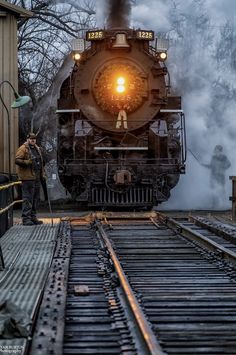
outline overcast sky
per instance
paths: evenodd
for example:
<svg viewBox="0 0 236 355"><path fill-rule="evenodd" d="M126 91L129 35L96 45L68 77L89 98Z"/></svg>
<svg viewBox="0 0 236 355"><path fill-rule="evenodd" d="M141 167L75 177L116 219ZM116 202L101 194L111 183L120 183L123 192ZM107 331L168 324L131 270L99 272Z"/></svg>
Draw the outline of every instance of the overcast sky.
<svg viewBox="0 0 236 355"><path fill-rule="evenodd" d="M148 28L156 28L161 29L164 31L170 29L169 16L170 9L173 5L174 1L176 3L178 8L185 13L191 13L191 8L194 1L195 0L146 0L136 0L136 5L132 6L131 17L131 23L135 26L139 25ZM236 0L202 0L202 5L210 15L213 23L217 26L218 25L222 25L225 21L227 19L234 21L234 17L236 13ZM104 16L105 0L97 0L96 3L97 21L99 26L104 27Z"/></svg>
<svg viewBox="0 0 236 355"><path fill-rule="evenodd" d="M168 18L169 16L169 12L173 2L176 3L178 8L182 11L190 14L192 5L195 0L177 0L172 2L171 0L149 0L143 1L137 0L136 3L132 10L132 19L134 24L141 24L147 27L155 27L160 28L163 30L168 30L170 25ZM226 19L233 21L236 13L236 0L203 0L202 3L206 9L207 13L211 16L212 22L216 25L220 25L224 23ZM159 14L161 15L159 18Z"/></svg>

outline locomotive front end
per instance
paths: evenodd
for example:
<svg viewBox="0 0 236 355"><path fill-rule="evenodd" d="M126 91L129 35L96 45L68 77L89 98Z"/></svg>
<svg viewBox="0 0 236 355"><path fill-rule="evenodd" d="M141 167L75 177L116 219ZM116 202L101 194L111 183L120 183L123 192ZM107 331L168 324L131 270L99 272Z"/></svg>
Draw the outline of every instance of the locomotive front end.
<svg viewBox="0 0 236 355"><path fill-rule="evenodd" d="M83 53L79 66L79 74L75 77L74 86L74 92L76 100L84 116L88 118L91 122L102 129L117 133L117 121L124 111L127 118L125 125L119 124L119 131L132 130L139 128L152 119L166 100L165 68L160 66L158 61L153 61L153 56L144 53L149 50L149 40L140 40L137 35L137 31L130 30L122 31L111 30L104 32L103 36L98 40L92 40L90 49ZM89 32L86 37L91 39L91 32Z"/></svg>
<svg viewBox="0 0 236 355"><path fill-rule="evenodd" d="M185 148L185 139L184 116L181 109L181 98L170 96L169 75L163 59L164 53L151 46L155 34L151 31L146 31L126 29L113 29L111 30L88 31L86 37L86 48L80 55L79 61L75 63L72 73L64 82L61 88L61 94L58 104L59 123L58 154L59 173L61 181L71 195L73 199L89 206L151 207L169 198L171 188L175 186L179 178L179 174L184 172Z"/></svg>

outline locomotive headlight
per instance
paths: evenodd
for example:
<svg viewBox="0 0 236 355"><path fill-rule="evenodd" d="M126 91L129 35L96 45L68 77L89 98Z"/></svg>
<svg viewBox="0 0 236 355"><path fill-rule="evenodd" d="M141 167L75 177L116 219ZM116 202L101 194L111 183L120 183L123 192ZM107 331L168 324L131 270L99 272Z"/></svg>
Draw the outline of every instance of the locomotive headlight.
<svg viewBox="0 0 236 355"><path fill-rule="evenodd" d="M124 85L125 83L125 79L123 77L119 77L117 80L117 84L120 85Z"/></svg>
<svg viewBox="0 0 236 355"><path fill-rule="evenodd" d="M116 84L116 91L119 93L123 93L125 90L125 78L123 77L119 77L116 82L117 86Z"/></svg>
<svg viewBox="0 0 236 355"><path fill-rule="evenodd" d="M123 93L125 91L125 87L123 85L119 85L116 87L116 91L119 93Z"/></svg>
<svg viewBox="0 0 236 355"><path fill-rule="evenodd" d="M141 106L148 96L148 88L147 73L141 69L141 67L137 66L130 61L121 62L115 58L111 63L109 61L95 76L93 82L93 92L96 102L101 109L117 117L121 110L124 110L127 115L128 115L136 110Z"/></svg>

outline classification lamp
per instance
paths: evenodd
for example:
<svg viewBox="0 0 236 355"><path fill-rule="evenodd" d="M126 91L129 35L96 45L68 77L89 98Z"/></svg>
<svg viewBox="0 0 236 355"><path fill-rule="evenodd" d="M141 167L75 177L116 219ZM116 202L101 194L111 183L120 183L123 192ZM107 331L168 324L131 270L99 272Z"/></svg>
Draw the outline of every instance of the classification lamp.
<svg viewBox="0 0 236 355"><path fill-rule="evenodd" d="M78 51L73 51L72 54L72 59L76 62L80 60L81 58L81 53L77 52Z"/></svg>
<svg viewBox="0 0 236 355"><path fill-rule="evenodd" d="M159 52L158 55L159 60L164 62L167 58L167 52L165 51L161 51L163 52Z"/></svg>

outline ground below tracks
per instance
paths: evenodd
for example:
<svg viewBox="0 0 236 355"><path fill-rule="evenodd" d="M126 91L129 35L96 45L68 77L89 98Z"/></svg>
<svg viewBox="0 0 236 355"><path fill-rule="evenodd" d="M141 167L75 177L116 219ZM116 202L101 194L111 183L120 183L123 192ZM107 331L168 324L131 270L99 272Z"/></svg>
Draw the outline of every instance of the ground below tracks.
<svg viewBox="0 0 236 355"><path fill-rule="evenodd" d="M195 219L178 218L176 227L168 225L166 217L151 214L151 216L134 214L127 217L120 215L101 214L82 218L70 218L70 231L71 249L66 280L67 295L64 307L65 317L63 347L62 354L179 354L236 354L236 290L235 277L236 273L234 260L235 244L235 228L228 229L223 226L217 225L206 219ZM157 341L155 351L144 351L134 330L136 326L121 293L122 284L110 251L113 250L131 287L133 294L141 309L152 332ZM185 228L196 233L196 238L203 234L203 244L194 239L189 239L183 232ZM212 241L215 249L219 244L223 248L216 251L207 247L208 238ZM112 249L107 250L107 242L102 238L108 238ZM225 258L227 248L231 252L230 256Z"/></svg>

